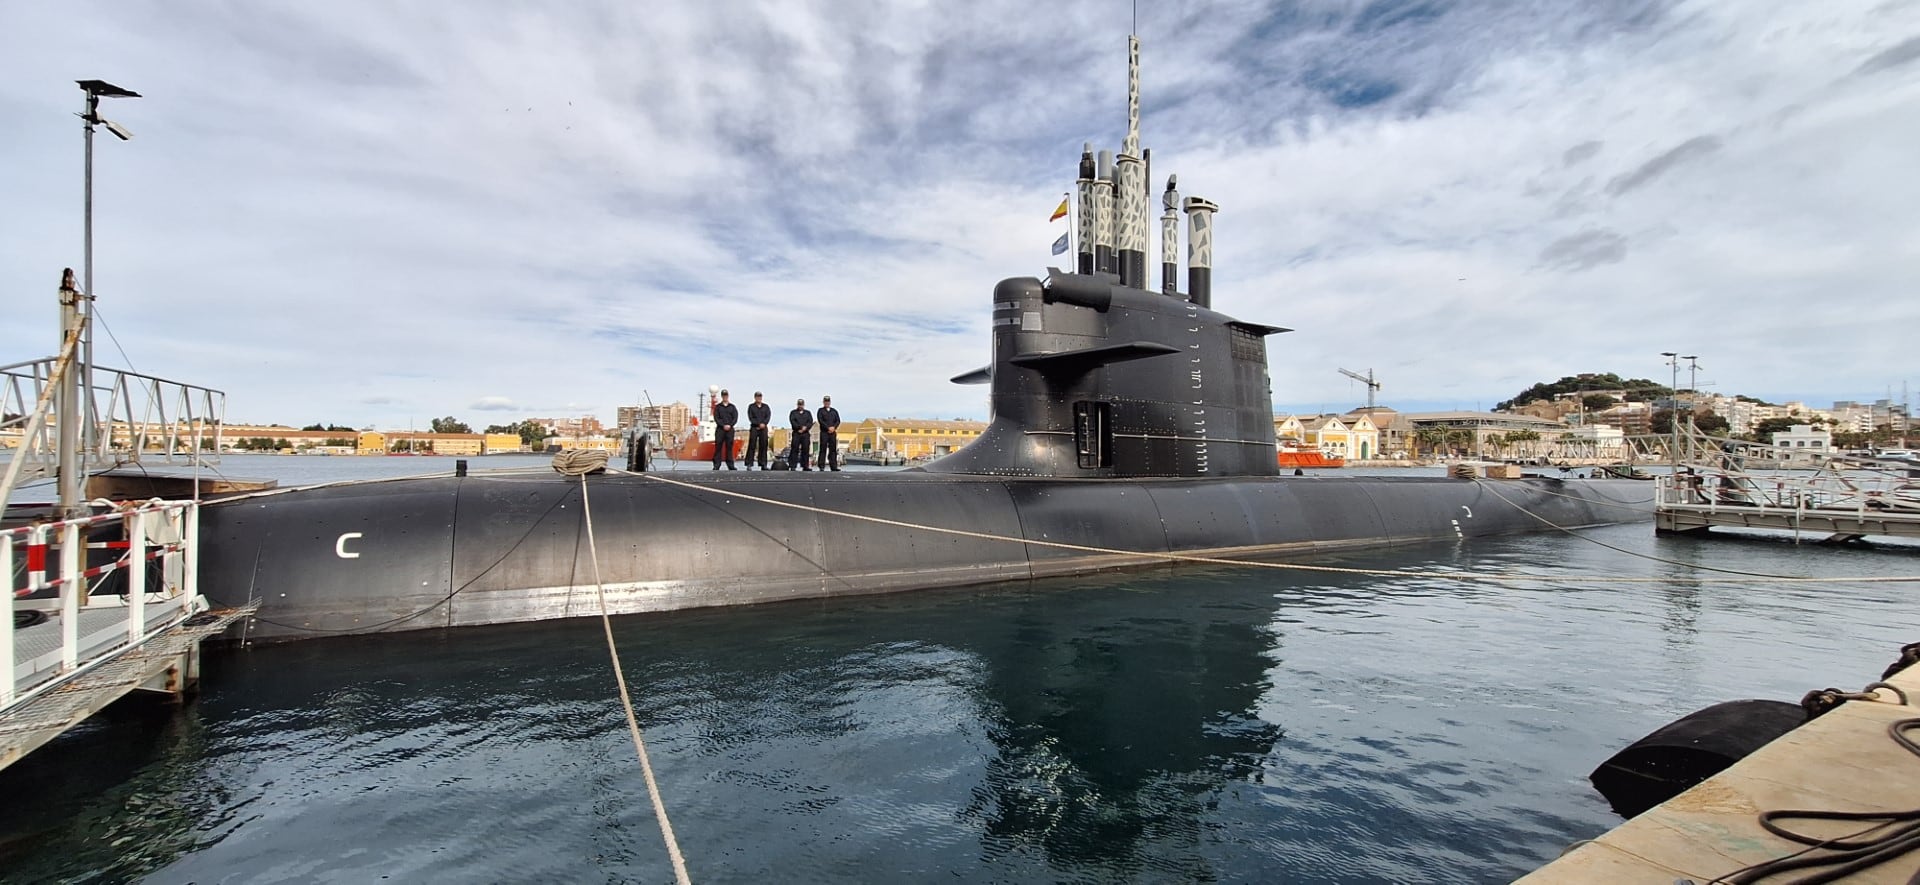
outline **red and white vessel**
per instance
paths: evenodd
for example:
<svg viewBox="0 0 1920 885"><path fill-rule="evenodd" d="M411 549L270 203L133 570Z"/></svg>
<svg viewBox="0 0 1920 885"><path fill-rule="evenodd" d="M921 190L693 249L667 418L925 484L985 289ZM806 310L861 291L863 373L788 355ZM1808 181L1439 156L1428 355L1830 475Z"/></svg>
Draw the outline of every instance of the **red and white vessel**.
<svg viewBox="0 0 1920 885"><path fill-rule="evenodd" d="M717 400L719 389L718 385L710 385L707 391L698 396L699 407L690 420L689 426L665 452L668 457L676 461L701 461L710 462L714 459L716 429L711 416L713 405ZM746 435L736 429L733 445L735 460L740 459L746 444Z"/></svg>
<svg viewBox="0 0 1920 885"><path fill-rule="evenodd" d="M1281 440L1277 449L1277 465L1282 468L1337 468L1344 467L1346 461L1340 457L1328 455L1316 449L1304 449L1291 440Z"/></svg>

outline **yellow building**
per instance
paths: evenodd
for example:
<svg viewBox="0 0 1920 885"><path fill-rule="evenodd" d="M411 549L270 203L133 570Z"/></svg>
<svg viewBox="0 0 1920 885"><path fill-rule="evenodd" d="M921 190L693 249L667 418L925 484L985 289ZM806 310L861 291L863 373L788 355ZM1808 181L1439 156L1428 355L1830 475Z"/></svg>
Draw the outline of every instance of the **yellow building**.
<svg viewBox="0 0 1920 885"><path fill-rule="evenodd" d="M521 437L516 433L489 433L484 435L483 446L485 454L516 453L522 451L525 446Z"/></svg>
<svg viewBox="0 0 1920 885"><path fill-rule="evenodd" d="M1360 415L1348 423L1336 415L1327 414L1312 417L1299 421L1301 444L1303 448L1316 449L1328 456L1363 460L1376 457L1379 451L1379 432L1366 415Z"/></svg>
<svg viewBox="0 0 1920 885"><path fill-rule="evenodd" d="M357 455L383 455L394 451L463 456L482 454L483 435L477 434L441 434L404 431L363 431L358 434L356 447Z"/></svg>
<svg viewBox="0 0 1920 885"><path fill-rule="evenodd" d="M985 422L977 421L892 418L876 418L863 421L854 426L850 441L843 429L843 451L858 453L877 453L909 459L942 455L956 450L980 436L989 425Z"/></svg>
<svg viewBox="0 0 1920 885"><path fill-rule="evenodd" d="M1284 446L1290 443L1293 447L1304 447L1305 431L1303 424L1297 416L1289 415L1275 415L1274 420L1275 440Z"/></svg>
<svg viewBox="0 0 1920 885"><path fill-rule="evenodd" d="M583 450L607 452L611 455L617 452L620 442L617 438L597 435L578 437L558 437L550 439L550 445L557 445L562 451Z"/></svg>

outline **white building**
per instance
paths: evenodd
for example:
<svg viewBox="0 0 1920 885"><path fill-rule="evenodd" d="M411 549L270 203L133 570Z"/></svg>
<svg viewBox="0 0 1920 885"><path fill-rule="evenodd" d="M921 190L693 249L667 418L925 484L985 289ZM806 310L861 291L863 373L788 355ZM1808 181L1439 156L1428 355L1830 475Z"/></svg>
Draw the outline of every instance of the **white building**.
<svg viewBox="0 0 1920 885"><path fill-rule="evenodd" d="M1618 460L1626 458L1627 451L1624 431L1620 428L1602 424L1593 424L1573 428L1562 436L1562 446L1559 455L1565 457L1595 458Z"/></svg>
<svg viewBox="0 0 1920 885"><path fill-rule="evenodd" d="M1776 447L1780 459L1786 461L1817 462L1825 460L1832 451L1831 433L1825 426L1793 425L1790 430L1777 432L1773 435L1772 445Z"/></svg>

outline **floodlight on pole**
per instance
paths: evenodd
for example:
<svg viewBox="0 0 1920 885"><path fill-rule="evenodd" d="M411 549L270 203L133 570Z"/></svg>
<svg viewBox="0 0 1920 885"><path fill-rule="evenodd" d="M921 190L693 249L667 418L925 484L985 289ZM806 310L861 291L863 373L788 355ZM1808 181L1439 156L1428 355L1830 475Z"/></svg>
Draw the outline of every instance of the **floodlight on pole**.
<svg viewBox="0 0 1920 885"><path fill-rule="evenodd" d="M1669 451L1671 467L1677 481L1679 461L1679 437L1677 387L1677 372L1679 356L1677 352L1660 352L1662 356L1667 357L1670 368L1669 402L1670 408L1670 434L1671 438Z"/></svg>
<svg viewBox="0 0 1920 885"><path fill-rule="evenodd" d="M93 355L92 308L95 295L94 290L92 253L93 139L95 125L104 124L110 132L123 141L132 139L132 132L121 125L102 119L98 112L99 98L140 98L140 94L101 80L76 80L86 96L83 114L85 155L84 165L83 264L84 283L80 298L80 311L82 319L81 368L79 375L85 400L91 400ZM94 434L93 422L82 415L70 416L81 424L90 438ZM62 507L79 506L73 502L66 501L63 494ZM90 411L90 407L74 403L82 413ZM95 441L89 438L82 443L90 449ZM69 416L62 416L64 422Z"/></svg>

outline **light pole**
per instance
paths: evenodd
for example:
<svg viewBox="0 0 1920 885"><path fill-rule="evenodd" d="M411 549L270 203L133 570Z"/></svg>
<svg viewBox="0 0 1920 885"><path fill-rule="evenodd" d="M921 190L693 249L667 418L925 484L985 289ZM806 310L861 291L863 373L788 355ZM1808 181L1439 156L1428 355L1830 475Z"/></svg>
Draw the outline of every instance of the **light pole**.
<svg viewBox="0 0 1920 885"><path fill-rule="evenodd" d="M80 313L82 318L81 367L82 400L90 404L93 388L91 374L93 363L92 307L94 298L92 230L93 178L93 138L95 125L105 125L108 131L123 141L131 139L132 133L120 124L101 118L98 113L99 98L139 98L140 94L100 80L76 80L86 94L84 110L81 115L84 125L85 161L83 271L83 291L81 295ZM91 421L84 430L88 437L82 443L90 449L93 445ZM75 403L76 410L90 411L90 407ZM79 420L81 416L77 413L72 419Z"/></svg>
<svg viewBox="0 0 1920 885"><path fill-rule="evenodd" d="M1669 451L1670 465L1677 477L1678 470L1678 443L1679 439L1678 428L1677 370L1679 357L1677 352L1661 352L1662 356L1667 357L1670 368L1670 433L1671 439Z"/></svg>
<svg viewBox="0 0 1920 885"><path fill-rule="evenodd" d="M1691 432L1694 426L1694 414L1698 402L1691 398L1697 395L1697 372L1699 367L1697 363L1698 356L1692 355L1686 355L1678 358L1689 361L1689 396L1687 414L1689 433L1689 449L1694 439L1694 434Z"/></svg>

